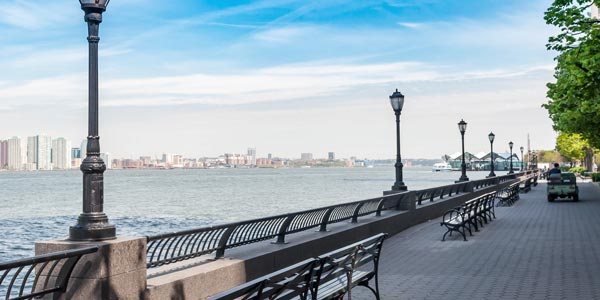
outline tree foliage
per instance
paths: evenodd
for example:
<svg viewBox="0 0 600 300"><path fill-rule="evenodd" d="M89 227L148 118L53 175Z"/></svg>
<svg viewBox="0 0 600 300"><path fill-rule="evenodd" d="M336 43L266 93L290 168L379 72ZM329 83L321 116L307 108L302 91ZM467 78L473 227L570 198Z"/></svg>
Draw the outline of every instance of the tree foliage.
<svg viewBox="0 0 600 300"><path fill-rule="evenodd" d="M547 109L557 131L579 134L595 148L600 148L600 20L591 18L588 13L591 5L591 0L555 0L552 5L545 13L546 22L561 29L561 33L549 39L547 49L558 51L560 55L556 57L557 64L554 75L556 82L548 84L547 96L551 100L543 106ZM600 7L600 0L592 0L596 5Z"/></svg>
<svg viewBox="0 0 600 300"><path fill-rule="evenodd" d="M559 153L568 160L575 161L581 161L585 159L586 151L589 147L587 141L582 138L580 134L573 134L561 133L557 138L556 144L556 148Z"/></svg>

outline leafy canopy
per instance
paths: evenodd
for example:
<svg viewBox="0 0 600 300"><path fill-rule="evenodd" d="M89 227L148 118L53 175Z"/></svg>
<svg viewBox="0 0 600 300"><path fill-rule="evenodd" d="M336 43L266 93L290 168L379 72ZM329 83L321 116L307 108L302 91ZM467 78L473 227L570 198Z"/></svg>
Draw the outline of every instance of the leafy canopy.
<svg viewBox="0 0 600 300"><path fill-rule="evenodd" d="M557 151L564 157L569 160L574 161L582 161L585 157L586 151L589 147L588 143L578 134L573 134L561 133L557 138L557 142L556 147Z"/></svg>
<svg viewBox="0 0 600 300"><path fill-rule="evenodd" d="M549 102L543 105L548 111L553 122L555 130L567 133L578 133L595 148L600 148L600 20L591 18L589 14L592 1L588 0L555 0L552 5L545 13L546 22L561 29L561 33L549 39L547 46L548 50L554 50L560 52L556 58L557 64L554 75L556 82L547 84ZM596 5L600 7L600 0L592 0Z"/></svg>

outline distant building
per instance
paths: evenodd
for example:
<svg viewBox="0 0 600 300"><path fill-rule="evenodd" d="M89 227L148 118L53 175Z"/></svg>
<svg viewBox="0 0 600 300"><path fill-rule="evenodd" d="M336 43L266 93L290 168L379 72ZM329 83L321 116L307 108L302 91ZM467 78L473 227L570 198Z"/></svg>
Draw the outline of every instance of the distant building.
<svg viewBox="0 0 600 300"><path fill-rule="evenodd" d="M81 165L82 159L80 158L73 158L71 161L71 168L74 169L79 169Z"/></svg>
<svg viewBox="0 0 600 300"><path fill-rule="evenodd" d="M68 140L62 137L52 140L52 159L53 165L55 169L66 170L71 169L72 161L71 157L72 153L71 141Z"/></svg>
<svg viewBox="0 0 600 300"><path fill-rule="evenodd" d="M71 157L72 159L81 158L81 148L72 148L71 151Z"/></svg>
<svg viewBox="0 0 600 300"><path fill-rule="evenodd" d="M28 137L27 142L27 149L26 153L27 169L32 170L52 170L52 140L50 136L36 135L38 136L34 136Z"/></svg>
<svg viewBox="0 0 600 300"><path fill-rule="evenodd" d="M7 168L8 162L8 141L4 140L0 140L0 169L4 169Z"/></svg>
<svg viewBox="0 0 600 300"><path fill-rule="evenodd" d="M256 148L248 148L247 151L247 164L252 166L256 166L257 165Z"/></svg>
<svg viewBox="0 0 600 300"><path fill-rule="evenodd" d="M301 153L301 160L306 161L314 160L313 159L313 154L311 153Z"/></svg>
<svg viewBox="0 0 600 300"><path fill-rule="evenodd" d="M80 158L84 159L87 155L87 141L85 138L81 143L80 147L81 151Z"/></svg>
<svg viewBox="0 0 600 300"><path fill-rule="evenodd" d="M8 159L7 166L9 170L22 170L26 161L26 143L19 137L15 136L7 140L8 144Z"/></svg>
<svg viewBox="0 0 600 300"><path fill-rule="evenodd" d="M182 155L173 155L173 157L172 166L178 168L183 168L184 164L184 160Z"/></svg>
<svg viewBox="0 0 600 300"><path fill-rule="evenodd" d="M268 153L267 157L270 161L272 158L272 153Z"/></svg>
<svg viewBox="0 0 600 300"><path fill-rule="evenodd" d="M335 153L333 152L329 152L328 155L328 160L330 161L334 161L335 159Z"/></svg>
<svg viewBox="0 0 600 300"><path fill-rule="evenodd" d="M112 169L112 161L110 153L106 152L107 153L100 153L100 157L105 163L107 169Z"/></svg>
<svg viewBox="0 0 600 300"><path fill-rule="evenodd" d="M224 156L226 165L235 166L245 165L247 164L247 160L246 156L239 154L234 154L226 153Z"/></svg>
<svg viewBox="0 0 600 300"><path fill-rule="evenodd" d="M152 163L152 158L149 156L140 156L140 158L139 158L145 166L151 165Z"/></svg>
<svg viewBox="0 0 600 300"><path fill-rule="evenodd" d="M162 159L161 161L166 164L172 164L173 162L173 156L172 154L164 153L163 152Z"/></svg>

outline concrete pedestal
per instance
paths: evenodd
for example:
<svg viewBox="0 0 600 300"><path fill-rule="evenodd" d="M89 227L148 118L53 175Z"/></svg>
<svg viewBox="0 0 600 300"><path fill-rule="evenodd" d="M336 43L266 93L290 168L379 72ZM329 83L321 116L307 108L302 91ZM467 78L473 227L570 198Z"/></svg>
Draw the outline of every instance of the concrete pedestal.
<svg viewBox="0 0 600 300"><path fill-rule="evenodd" d="M79 261L72 274L66 292L60 299L80 300L135 300L140 299L146 288L146 239L141 237L120 237L114 240L98 242L76 242L64 240L37 242L35 246L35 255L40 255L53 252L92 246L100 247L98 252L86 255Z"/></svg>

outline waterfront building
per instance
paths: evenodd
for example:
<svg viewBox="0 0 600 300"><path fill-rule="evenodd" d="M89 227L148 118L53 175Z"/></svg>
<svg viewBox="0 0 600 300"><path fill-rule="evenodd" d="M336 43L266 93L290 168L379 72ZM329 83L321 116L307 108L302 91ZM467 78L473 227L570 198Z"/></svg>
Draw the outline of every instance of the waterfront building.
<svg viewBox="0 0 600 300"><path fill-rule="evenodd" d="M6 140L0 140L0 169L4 169L7 168L8 162L8 141Z"/></svg>
<svg viewBox="0 0 600 300"><path fill-rule="evenodd" d="M110 153L106 152L107 153L100 153L100 158L105 162L107 170L108 169L112 169L111 158L111 157Z"/></svg>
<svg viewBox="0 0 600 300"><path fill-rule="evenodd" d="M245 155L239 154L235 154L227 153L224 155L225 159L225 164L231 166L237 166L246 165L247 163L247 158Z"/></svg>
<svg viewBox="0 0 600 300"><path fill-rule="evenodd" d="M81 143L80 148L80 158L82 158L82 161L87 155L87 140L84 139Z"/></svg>
<svg viewBox="0 0 600 300"><path fill-rule="evenodd" d="M478 171L490 171L490 159L491 153L482 152L474 154L465 151L465 161L467 170ZM494 153L494 170L503 171L509 170L510 166L510 153ZM444 155L444 159L451 165L453 170L458 170L461 168L462 160L462 156L460 152L458 152L451 155ZM513 168L517 170L521 169L524 165L521 161L519 156L515 153L513 153Z"/></svg>
<svg viewBox="0 0 600 300"><path fill-rule="evenodd" d="M272 153L268 153L267 157L270 161L272 158Z"/></svg>
<svg viewBox="0 0 600 300"><path fill-rule="evenodd" d="M152 164L152 157L148 156L140 156L140 161L142 161L145 166L148 166Z"/></svg>
<svg viewBox="0 0 600 300"><path fill-rule="evenodd" d="M308 161L313 160L313 154L311 153L301 153L301 160L304 161Z"/></svg>
<svg viewBox="0 0 600 300"><path fill-rule="evenodd" d="M36 166L38 170L52 170L52 138L49 136L43 136L37 135L37 147L38 145L37 154L37 162ZM68 156L68 164L70 167L70 143L67 149Z"/></svg>
<svg viewBox="0 0 600 300"><path fill-rule="evenodd" d="M165 164L172 164L173 162L173 154L163 153L161 162L163 162Z"/></svg>
<svg viewBox="0 0 600 300"><path fill-rule="evenodd" d="M81 148L72 148L71 151L71 158L74 159L79 158L80 160L81 156Z"/></svg>
<svg viewBox="0 0 600 300"><path fill-rule="evenodd" d="M55 169L66 170L71 169L72 163L72 158L71 160L72 152L71 141L68 140L60 136L59 138L52 140L52 159L53 165Z"/></svg>
<svg viewBox="0 0 600 300"><path fill-rule="evenodd" d="M255 166L257 165L256 148L248 148L247 151L247 164L251 166Z"/></svg>
<svg viewBox="0 0 600 300"><path fill-rule="evenodd" d="M52 170L52 140L50 136L38 135L29 137L28 136L27 143L26 157L27 165L26 170Z"/></svg>
<svg viewBox="0 0 600 300"><path fill-rule="evenodd" d="M328 155L328 160L330 161L334 161L335 159L335 153L333 152L329 152Z"/></svg>
<svg viewBox="0 0 600 300"><path fill-rule="evenodd" d="M172 167L177 168L183 168L184 162L183 156L181 155L173 155L172 163Z"/></svg>
<svg viewBox="0 0 600 300"><path fill-rule="evenodd" d="M22 170L26 161L26 144L24 140L17 136L7 139L8 146L7 167L10 170Z"/></svg>
<svg viewBox="0 0 600 300"><path fill-rule="evenodd" d="M74 169L78 169L80 168L82 159L80 158L73 158L71 161L71 168Z"/></svg>

